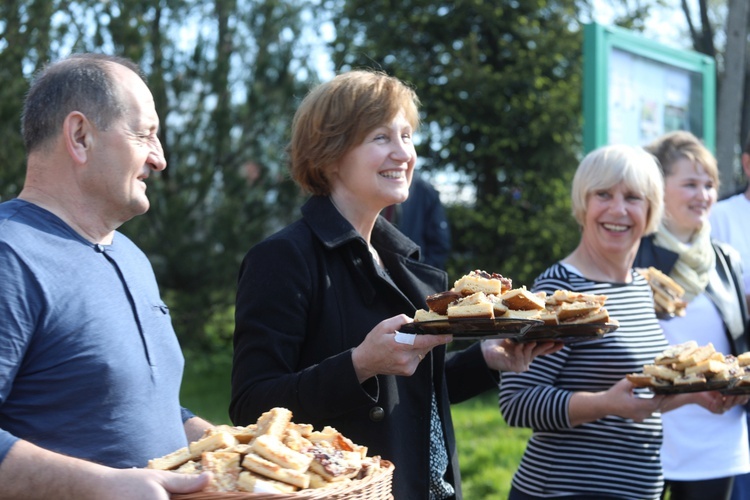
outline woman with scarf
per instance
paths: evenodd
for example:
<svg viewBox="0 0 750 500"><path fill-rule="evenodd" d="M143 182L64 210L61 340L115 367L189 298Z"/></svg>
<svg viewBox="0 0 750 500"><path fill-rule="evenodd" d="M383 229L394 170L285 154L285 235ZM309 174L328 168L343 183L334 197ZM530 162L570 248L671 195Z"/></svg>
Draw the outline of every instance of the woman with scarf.
<svg viewBox="0 0 750 500"><path fill-rule="evenodd" d="M719 181L717 163L713 156L692 133L677 131L662 136L646 148L658 159L664 179L664 199L665 215L657 232L642 239L634 264L635 268L652 266L667 274L686 290L683 299L688 303L685 315L660 319L666 338L672 346L693 339L700 345L712 343L718 352L736 355L748 350L748 314L739 255L731 246L711 240L708 220L711 207L716 201ZM729 499L734 475L750 472L750 452L747 445L747 426L743 407L736 403L746 403L746 397L725 397L720 408L711 408L711 412L696 405L688 405L663 415L663 429L662 461L665 479L665 493L670 490L671 500L706 499Z"/></svg>

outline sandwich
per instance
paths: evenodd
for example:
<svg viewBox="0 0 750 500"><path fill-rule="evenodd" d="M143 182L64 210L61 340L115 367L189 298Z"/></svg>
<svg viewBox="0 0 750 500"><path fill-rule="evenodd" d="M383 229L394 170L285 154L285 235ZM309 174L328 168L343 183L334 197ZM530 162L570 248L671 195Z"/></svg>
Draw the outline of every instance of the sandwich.
<svg viewBox="0 0 750 500"><path fill-rule="evenodd" d="M681 298L685 295L685 290L669 276L654 267L650 267L646 269L641 268L637 271L644 276L649 283L653 294L655 310L658 313L671 315L684 316L687 303Z"/></svg>

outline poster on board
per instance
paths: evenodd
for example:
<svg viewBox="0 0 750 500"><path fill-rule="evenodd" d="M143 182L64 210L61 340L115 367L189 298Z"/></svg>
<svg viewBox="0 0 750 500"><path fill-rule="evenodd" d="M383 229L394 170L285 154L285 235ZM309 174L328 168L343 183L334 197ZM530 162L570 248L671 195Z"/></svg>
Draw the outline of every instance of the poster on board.
<svg viewBox="0 0 750 500"><path fill-rule="evenodd" d="M714 64L712 59L692 51L682 51L653 42L622 29L591 24L586 26L584 45L584 144L586 152L605 144L622 143L636 145L644 145L666 132L687 129L703 140L711 150L714 146L715 120L714 116L715 102Z"/></svg>

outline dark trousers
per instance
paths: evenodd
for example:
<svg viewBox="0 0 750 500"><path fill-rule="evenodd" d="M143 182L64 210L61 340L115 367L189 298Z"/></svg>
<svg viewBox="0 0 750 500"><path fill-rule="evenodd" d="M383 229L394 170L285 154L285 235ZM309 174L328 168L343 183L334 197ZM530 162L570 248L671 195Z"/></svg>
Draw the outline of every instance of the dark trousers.
<svg viewBox="0 0 750 500"><path fill-rule="evenodd" d="M735 476L731 500L750 500L750 473ZM746 408L746 417L748 421L748 425L750 426L750 411Z"/></svg>
<svg viewBox="0 0 750 500"><path fill-rule="evenodd" d="M554 497L561 500L615 500L619 497L598 495L569 495L571 496ZM538 497L526 494L512 487L507 500L545 500L544 497Z"/></svg>
<svg viewBox="0 0 750 500"><path fill-rule="evenodd" d="M661 498L664 498L668 490L671 500L730 500L734 477L729 477L706 480L686 481L665 481L665 488Z"/></svg>
<svg viewBox="0 0 750 500"><path fill-rule="evenodd" d="M736 476L735 475L733 489L732 491L731 500L750 500L750 473L740 475Z"/></svg>

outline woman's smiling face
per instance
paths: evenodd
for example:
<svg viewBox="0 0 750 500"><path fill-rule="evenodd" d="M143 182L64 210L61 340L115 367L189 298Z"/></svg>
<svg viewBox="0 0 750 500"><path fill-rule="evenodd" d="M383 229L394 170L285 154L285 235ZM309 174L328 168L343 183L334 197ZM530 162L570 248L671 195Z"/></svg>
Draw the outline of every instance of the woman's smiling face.
<svg viewBox="0 0 750 500"><path fill-rule="evenodd" d="M399 113L389 122L367 133L362 142L343 155L331 177L332 192L342 195L345 199L354 200L372 210L379 211L390 205L403 202L407 199L413 172L417 157L412 138L413 130L403 113Z"/></svg>
<svg viewBox="0 0 750 500"><path fill-rule="evenodd" d="M644 235L649 213L649 205L644 195L629 188L623 181L609 188L595 190L589 194L583 227L582 238L588 246L598 253L621 255L626 256L636 251L641 239Z"/></svg>
<svg viewBox="0 0 750 500"><path fill-rule="evenodd" d="M664 223L671 233L682 241L687 242L695 232L699 231L708 219L710 211L717 198L717 191L714 181L702 166L687 158L680 158L671 165L670 171L665 180L665 214Z"/></svg>

